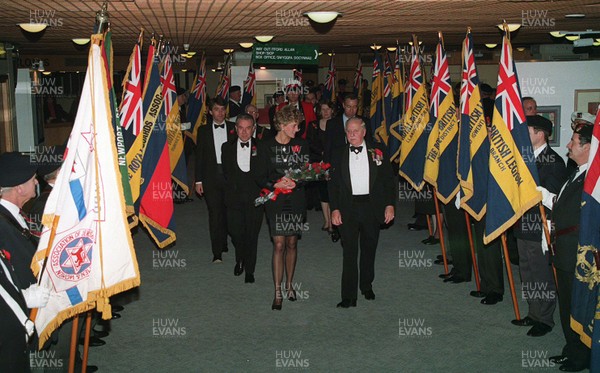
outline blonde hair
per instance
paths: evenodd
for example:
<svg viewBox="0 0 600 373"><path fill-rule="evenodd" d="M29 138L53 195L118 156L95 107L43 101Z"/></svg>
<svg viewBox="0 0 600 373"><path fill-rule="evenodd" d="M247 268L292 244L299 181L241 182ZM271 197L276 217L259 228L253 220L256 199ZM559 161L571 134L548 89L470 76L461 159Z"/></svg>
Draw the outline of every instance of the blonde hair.
<svg viewBox="0 0 600 373"><path fill-rule="evenodd" d="M292 123L300 123L300 114L299 110L292 106L283 106L282 110L276 111L274 124L277 131L281 131L282 126Z"/></svg>

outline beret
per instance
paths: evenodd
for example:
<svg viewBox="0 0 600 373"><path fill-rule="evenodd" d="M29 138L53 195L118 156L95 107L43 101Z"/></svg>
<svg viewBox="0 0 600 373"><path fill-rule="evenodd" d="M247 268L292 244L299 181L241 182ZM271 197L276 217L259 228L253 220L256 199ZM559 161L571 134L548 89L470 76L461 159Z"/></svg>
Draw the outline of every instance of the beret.
<svg viewBox="0 0 600 373"><path fill-rule="evenodd" d="M0 154L0 187L12 187L20 185L26 182L35 175L37 168L36 164L32 162L30 156L23 155L18 152L8 152L6 153Z"/></svg>
<svg viewBox="0 0 600 373"><path fill-rule="evenodd" d="M543 130L547 132L548 132L549 136L551 136L552 135L553 125L551 121L547 119L540 115L536 115L532 116L527 116L527 124L528 126Z"/></svg>

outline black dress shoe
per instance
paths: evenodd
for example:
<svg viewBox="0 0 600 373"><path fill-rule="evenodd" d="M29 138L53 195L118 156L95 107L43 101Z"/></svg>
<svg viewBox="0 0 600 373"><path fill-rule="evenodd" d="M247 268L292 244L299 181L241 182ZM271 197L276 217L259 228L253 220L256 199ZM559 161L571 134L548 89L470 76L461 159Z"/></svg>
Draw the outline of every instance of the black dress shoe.
<svg viewBox="0 0 600 373"><path fill-rule="evenodd" d="M493 305L503 300L503 295L497 293L491 292L486 297L481 300L481 304L489 305Z"/></svg>
<svg viewBox="0 0 600 373"><path fill-rule="evenodd" d="M477 298L483 298L487 295L483 292L481 291L471 291L469 295Z"/></svg>
<svg viewBox="0 0 600 373"><path fill-rule="evenodd" d="M584 363L584 365L580 365L576 364L572 361L567 359L559 368L560 371L571 372L577 372L582 371L588 368Z"/></svg>
<svg viewBox="0 0 600 373"><path fill-rule="evenodd" d="M96 347L105 345L106 343L105 341L99 338L94 336L90 336L89 341L89 346L92 347ZM80 338L79 340L79 344L84 345L84 338Z"/></svg>
<svg viewBox="0 0 600 373"><path fill-rule="evenodd" d="M558 355L554 356L551 356L549 359L550 362L561 365L565 363L568 359L566 355Z"/></svg>
<svg viewBox="0 0 600 373"><path fill-rule="evenodd" d="M435 262L434 263L439 265L443 265L444 264L443 259L437 259L433 261ZM447 262L447 264L453 264L453 261L448 259Z"/></svg>
<svg viewBox="0 0 600 373"><path fill-rule="evenodd" d="M537 337L543 336L552 331L552 327L546 324L539 322L537 322L527 333L528 336Z"/></svg>
<svg viewBox="0 0 600 373"><path fill-rule="evenodd" d="M116 312L120 312L124 310L124 307L121 305L112 305L111 307L112 311Z"/></svg>
<svg viewBox="0 0 600 373"><path fill-rule="evenodd" d="M112 319L117 319L121 318L121 315L115 312L112 312L111 320Z"/></svg>
<svg viewBox="0 0 600 373"><path fill-rule="evenodd" d="M246 273L245 278L245 283L254 283L255 281L254 275L252 274L250 274Z"/></svg>
<svg viewBox="0 0 600 373"><path fill-rule="evenodd" d="M235 276L239 276L243 273L244 269L244 266L242 262L237 262L234 268L234 274Z"/></svg>
<svg viewBox="0 0 600 373"><path fill-rule="evenodd" d="M94 373L94 372L98 371L98 367L94 365L87 365L86 368L86 372L90 373Z"/></svg>
<svg viewBox="0 0 600 373"><path fill-rule="evenodd" d="M213 258L212 263L215 264L222 263L222 257L219 255L214 255Z"/></svg>
<svg viewBox="0 0 600 373"><path fill-rule="evenodd" d="M418 224L410 223L406 226L408 226L408 230L413 231L418 231L427 229L427 226L420 225Z"/></svg>
<svg viewBox="0 0 600 373"><path fill-rule="evenodd" d="M446 278L453 276L456 272L454 268L452 268L448 273L444 273L439 275L439 278L445 279Z"/></svg>
<svg viewBox="0 0 600 373"><path fill-rule="evenodd" d="M373 300L375 299L375 295L373 291L372 290L368 290L364 292L363 291L364 298L368 300Z"/></svg>
<svg viewBox="0 0 600 373"><path fill-rule="evenodd" d="M94 337L100 338L104 338L109 335L109 332L107 331L97 331L93 330L92 332Z"/></svg>
<svg viewBox="0 0 600 373"><path fill-rule="evenodd" d="M511 321L512 324L518 326L532 326L536 324L536 322L528 316L522 319L518 320L515 320L517 319Z"/></svg>
<svg viewBox="0 0 600 373"><path fill-rule="evenodd" d="M276 297L273 301L272 306L272 310L276 310L280 311L282 308L282 299L278 299Z"/></svg>
<svg viewBox="0 0 600 373"><path fill-rule="evenodd" d="M426 239L421 241L423 244L430 245L438 244L440 241L440 240L432 236L430 236Z"/></svg>
<svg viewBox="0 0 600 373"><path fill-rule="evenodd" d="M339 303L338 303L336 307L339 308L343 308L356 307L356 299L344 299Z"/></svg>
<svg viewBox="0 0 600 373"><path fill-rule="evenodd" d="M460 276L455 275L451 275L453 276L444 279L444 282L460 283L464 282L468 282L469 281Z"/></svg>
<svg viewBox="0 0 600 373"><path fill-rule="evenodd" d="M295 302L297 300L296 295L296 293L294 289L290 289L288 290L287 291L287 299L292 302Z"/></svg>
<svg viewBox="0 0 600 373"><path fill-rule="evenodd" d="M334 229L331 233L331 239L334 243L340 240L340 234L338 230L336 229Z"/></svg>

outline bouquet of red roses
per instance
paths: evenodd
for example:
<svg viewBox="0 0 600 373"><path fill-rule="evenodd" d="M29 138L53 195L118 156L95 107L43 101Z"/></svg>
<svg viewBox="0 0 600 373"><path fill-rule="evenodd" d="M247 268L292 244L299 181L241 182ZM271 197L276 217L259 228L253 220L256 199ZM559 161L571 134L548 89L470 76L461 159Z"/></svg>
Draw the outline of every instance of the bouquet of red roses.
<svg viewBox="0 0 600 373"><path fill-rule="evenodd" d="M285 177L293 180L297 182L303 181L304 182L316 181L329 179L329 175L330 163L318 162L310 163L308 162L300 168L295 169L291 168L285 171ZM255 201L255 207L263 204L270 200L276 201L278 194L288 194L292 192L292 190L276 188L271 190L264 188L261 192L259 197Z"/></svg>

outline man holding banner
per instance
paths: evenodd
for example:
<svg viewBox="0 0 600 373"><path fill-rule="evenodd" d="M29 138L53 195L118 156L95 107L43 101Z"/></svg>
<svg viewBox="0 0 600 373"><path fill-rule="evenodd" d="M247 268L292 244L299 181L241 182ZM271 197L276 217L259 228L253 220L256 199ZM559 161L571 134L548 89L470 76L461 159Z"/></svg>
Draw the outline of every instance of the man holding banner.
<svg viewBox="0 0 600 373"><path fill-rule="evenodd" d="M555 228L554 248L555 254L553 261L556 269L560 316L561 324L566 342L561 354L550 358L554 363L561 364L560 370L573 372L583 370L589 366L590 354L590 349L580 341L579 336L570 326L571 310L571 298L575 274L579 235L579 220L584 182L588 166L588 159L593 127L591 123L583 119L577 119L572 123L573 133L570 141L567 145L568 157L574 161L578 167L570 176L557 195L542 187L537 187L542 193L544 205L553 211L552 218Z"/></svg>

